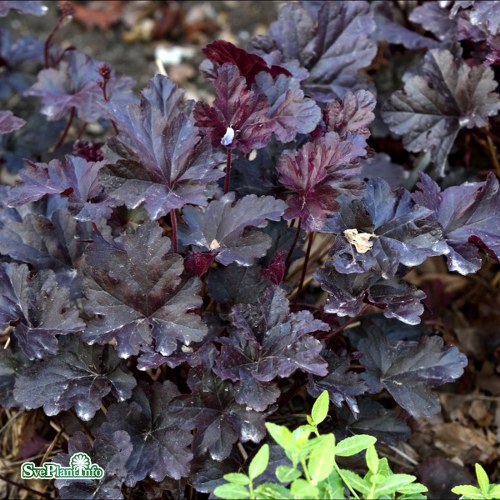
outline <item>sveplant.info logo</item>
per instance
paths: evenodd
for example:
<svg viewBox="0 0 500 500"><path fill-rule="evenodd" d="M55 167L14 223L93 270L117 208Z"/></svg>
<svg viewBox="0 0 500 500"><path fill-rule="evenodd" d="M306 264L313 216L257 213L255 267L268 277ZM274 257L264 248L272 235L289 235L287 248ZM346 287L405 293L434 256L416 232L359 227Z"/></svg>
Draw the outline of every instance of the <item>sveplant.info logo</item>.
<svg viewBox="0 0 500 500"><path fill-rule="evenodd" d="M72 455L68 467L66 467L54 462L47 462L38 468L33 462L26 462L21 465L21 479L101 479L104 475L104 469L97 464L93 464L88 454L80 452Z"/></svg>

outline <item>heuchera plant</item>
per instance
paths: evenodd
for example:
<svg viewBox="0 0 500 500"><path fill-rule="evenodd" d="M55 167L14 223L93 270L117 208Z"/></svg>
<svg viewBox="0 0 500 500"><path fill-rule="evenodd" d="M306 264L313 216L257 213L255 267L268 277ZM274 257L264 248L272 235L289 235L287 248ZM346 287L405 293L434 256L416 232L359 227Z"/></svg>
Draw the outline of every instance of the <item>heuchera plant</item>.
<svg viewBox="0 0 500 500"><path fill-rule="evenodd" d="M55 33L72 8L64 5L59 22L44 44L31 38L14 39L3 27L0 36L0 97L4 106L12 95L22 96L22 105L0 111L1 169L19 175L15 186L0 186L0 405L25 411L39 408L71 429L67 452L85 451L106 470L102 480L56 482L61 498L153 498L159 490L211 493L226 472L238 470L243 442L251 454L266 437L265 422L303 387L312 398L328 390L335 433L355 432L359 421L382 441L393 443L410 435L403 417L431 416L441 409L433 388L460 378L468 359L422 323L426 294L407 279L408 272L433 257L445 257L449 270L464 275L478 271L485 259L500 260L500 191L496 173L475 172L468 182L454 173L451 159L461 129L483 129L491 142L488 126L500 108L493 68L499 61L500 6L491 2L427 2L410 13L415 31L399 23L383 1L309 2L285 4L266 36L255 37L245 51L221 39L206 46L201 69L213 88L214 103L192 102L165 76L157 73L137 96L130 78L116 75L110 66L75 50L61 51L53 42ZM404 46L415 62L392 91L378 89L369 72L380 40ZM399 138L421 172L419 178L370 145L370 132ZM46 9L40 2L0 2L0 17L14 10L42 16ZM102 143L85 136L86 125L97 122L106 130ZM66 464L68 455L54 458Z"/></svg>

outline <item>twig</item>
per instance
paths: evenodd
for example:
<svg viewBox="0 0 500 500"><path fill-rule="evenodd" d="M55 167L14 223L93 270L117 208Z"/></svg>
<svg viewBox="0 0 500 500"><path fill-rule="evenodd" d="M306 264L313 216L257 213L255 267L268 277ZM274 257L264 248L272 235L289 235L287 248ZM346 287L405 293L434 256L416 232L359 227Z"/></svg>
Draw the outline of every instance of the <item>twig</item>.
<svg viewBox="0 0 500 500"><path fill-rule="evenodd" d="M496 148L491 137L490 132L488 127L486 127L485 130L488 149L496 171L497 176L500 176L500 163L498 159L498 156Z"/></svg>
<svg viewBox="0 0 500 500"><path fill-rule="evenodd" d="M10 479L5 476L0 474L0 479L20 489L25 490L40 496L44 498L52 498L51 496L45 493L40 492L34 489L14 481Z"/></svg>
<svg viewBox="0 0 500 500"><path fill-rule="evenodd" d="M237 447L239 451L242 456L242 457L245 461L248 459L248 455L241 442L238 441L237 446Z"/></svg>
<svg viewBox="0 0 500 500"><path fill-rule="evenodd" d="M56 435L47 449L43 456L40 465L41 467L45 462L54 448L57 442L60 438L63 432L62 428L60 431L58 431Z"/></svg>
<svg viewBox="0 0 500 500"><path fill-rule="evenodd" d="M297 293L294 299L294 306L297 302L298 298L301 294L304 283L305 276L307 271L310 255L312 245L314 237L314 232L310 232L308 238L308 243L305 258L303 265L300 281Z"/></svg>
<svg viewBox="0 0 500 500"><path fill-rule="evenodd" d="M302 219L298 217L298 223L295 234L294 239L292 243L286 258L285 263L286 267L285 268L285 273L284 275L286 279L286 275L287 276L291 261L291 259L293 252L294 251L300 235ZM291 221L294 223L295 219Z"/></svg>

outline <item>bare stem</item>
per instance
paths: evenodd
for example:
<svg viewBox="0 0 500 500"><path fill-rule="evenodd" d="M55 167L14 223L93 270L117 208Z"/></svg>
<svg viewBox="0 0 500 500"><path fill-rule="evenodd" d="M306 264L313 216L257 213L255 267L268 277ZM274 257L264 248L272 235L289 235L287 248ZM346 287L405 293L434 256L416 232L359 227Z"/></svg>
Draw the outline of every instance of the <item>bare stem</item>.
<svg viewBox="0 0 500 500"><path fill-rule="evenodd" d="M173 253L177 253L178 249L177 244L177 225L176 210L171 208L170 212L171 224L172 231L171 235L172 245L172 249Z"/></svg>
<svg viewBox="0 0 500 500"><path fill-rule="evenodd" d="M286 267L284 277L286 278L290 265L293 252L294 251L300 235L302 219L298 217L298 224L296 230L295 236L288 253L285 261ZM294 223L295 219L291 222Z"/></svg>
<svg viewBox="0 0 500 500"><path fill-rule="evenodd" d="M297 293L294 300L294 305L296 304L299 296L300 296L303 286L308 266L314 236L314 232L311 231L308 236L308 243L304 262L303 266L299 285Z"/></svg>
<svg viewBox="0 0 500 500"><path fill-rule="evenodd" d="M230 178L231 168L232 150L231 148L227 148L226 168L225 172L224 193L224 194L228 193L229 189Z"/></svg>
<svg viewBox="0 0 500 500"><path fill-rule="evenodd" d="M66 126L55 147L54 150L57 150L63 143L68 133L74 118L75 114L75 109L76 108L72 107L70 113Z"/></svg>

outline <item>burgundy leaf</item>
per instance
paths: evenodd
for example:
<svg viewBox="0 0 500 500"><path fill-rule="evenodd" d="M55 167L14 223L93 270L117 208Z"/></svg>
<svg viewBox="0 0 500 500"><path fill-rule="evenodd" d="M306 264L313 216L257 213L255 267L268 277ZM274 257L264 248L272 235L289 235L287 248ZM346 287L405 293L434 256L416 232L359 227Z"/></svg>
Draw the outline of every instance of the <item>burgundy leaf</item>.
<svg viewBox="0 0 500 500"><path fill-rule="evenodd" d="M223 146L233 148L237 148L244 153L249 153L254 149L259 149L265 147L271 139L275 125L270 116L270 105L266 95L258 94L248 88L246 81L235 65L225 63L219 68L215 82L216 98L212 106L201 102L197 103L194 110L196 125L209 133L214 148Z"/></svg>
<svg viewBox="0 0 500 500"><path fill-rule="evenodd" d="M286 258L286 251L280 251L273 260L270 264L268 268L262 270L262 275L268 279L272 283L277 286L279 286L283 280L285 276L286 264L285 262Z"/></svg>
<svg viewBox="0 0 500 500"><path fill-rule="evenodd" d="M343 140L336 132L331 132L313 142L308 142L297 151L287 150L281 156L277 169L280 175L279 182L294 193L287 203L288 207L285 213L285 219L289 220L297 217L301 218L304 229L316 231L322 228L326 216L333 213L338 206L335 198L341 193L358 195L362 188L362 183L354 178L359 174L360 169L357 159L365 153L364 149L359 147L350 140Z"/></svg>
<svg viewBox="0 0 500 500"><path fill-rule="evenodd" d="M202 51L207 58L214 63L221 66L227 63L237 66L240 73L246 79L248 86L253 84L257 75L262 72L270 73L271 77L275 77L281 74L289 77L291 73L284 68L279 66L268 66L264 59L257 55L247 52L224 40L216 40L205 47Z"/></svg>

